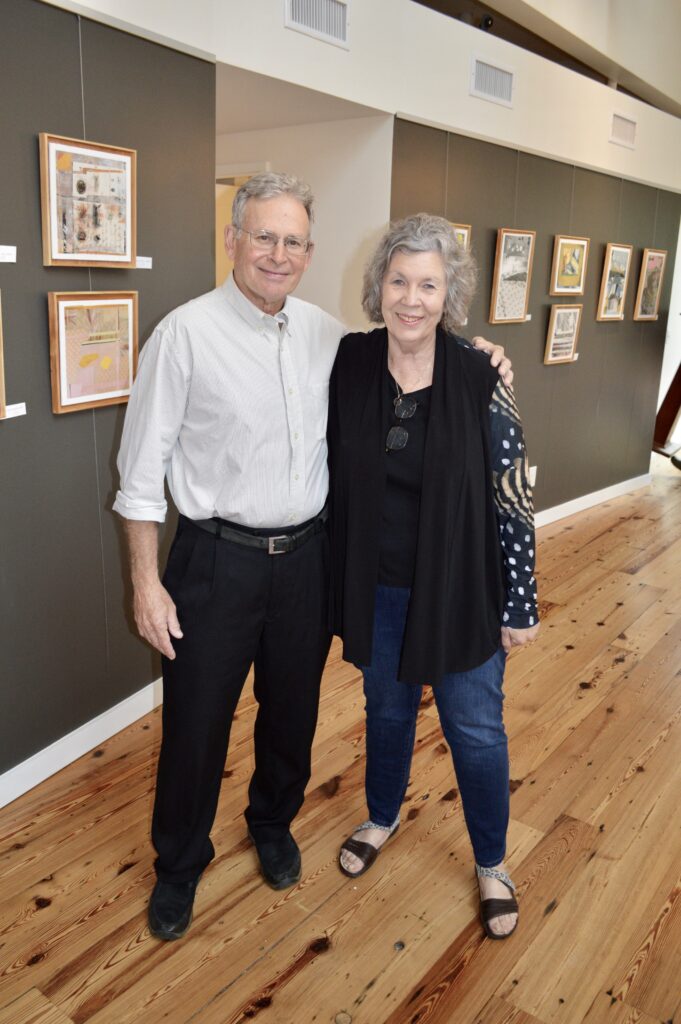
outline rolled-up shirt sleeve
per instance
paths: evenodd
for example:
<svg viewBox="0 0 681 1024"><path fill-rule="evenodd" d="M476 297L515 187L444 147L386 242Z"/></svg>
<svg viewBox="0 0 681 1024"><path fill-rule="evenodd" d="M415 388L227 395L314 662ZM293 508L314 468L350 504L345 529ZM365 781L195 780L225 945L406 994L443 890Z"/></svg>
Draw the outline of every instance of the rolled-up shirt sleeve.
<svg viewBox="0 0 681 1024"><path fill-rule="evenodd" d="M529 628L538 621L536 583L534 575L535 559L535 539L533 501L523 431L513 392L500 380L495 388L490 405L490 421L495 505L506 574L506 599L502 624L514 628Z"/></svg>
<svg viewBox="0 0 681 1024"><path fill-rule="evenodd" d="M157 327L142 350L137 374L128 405L117 463L120 476L120 485L113 507L122 517L132 520L164 522L167 512L164 485L167 468L181 429L188 397L191 377L191 361L188 347L182 343L181 331L176 330L173 320L169 317Z"/></svg>

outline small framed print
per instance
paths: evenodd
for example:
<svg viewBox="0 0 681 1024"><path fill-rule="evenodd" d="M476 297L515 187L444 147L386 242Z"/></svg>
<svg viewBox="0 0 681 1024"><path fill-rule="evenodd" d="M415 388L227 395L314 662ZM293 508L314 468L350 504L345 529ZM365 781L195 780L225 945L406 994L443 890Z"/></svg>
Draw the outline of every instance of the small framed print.
<svg viewBox="0 0 681 1024"><path fill-rule="evenodd" d="M663 278L667 255L667 250L645 248L644 252L634 310L634 320L657 320Z"/></svg>
<svg viewBox="0 0 681 1024"><path fill-rule="evenodd" d="M41 133L40 146L43 264L49 266L134 267L136 262L136 151Z"/></svg>
<svg viewBox="0 0 681 1024"><path fill-rule="evenodd" d="M549 293L554 296L563 295L584 295L585 278L590 239L584 237L561 235L556 235L555 240Z"/></svg>
<svg viewBox="0 0 681 1024"><path fill-rule="evenodd" d="M602 321L624 319L624 306L633 249L631 245L612 243L607 243L596 319Z"/></svg>
<svg viewBox="0 0 681 1024"><path fill-rule="evenodd" d="M53 292L48 294L52 396L52 412L59 414L127 402L137 368L138 346L138 329L137 324L138 292Z"/></svg>
<svg viewBox="0 0 681 1024"><path fill-rule="evenodd" d="M520 323L526 320L536 232L500 228L498 231L489 323Z"/></svg>
<svg viewBox="0 0 681 1024"><path fill-rule="evenodd" d="M471 239L471 225L460 224L452 222L449 222L454 232L457 243L465 249L470 249Z"/></svg>
<svg viewBox="0 0 681 1024"><path fill-rule="evenodd" d="M555 304L551 309L544 359L545 364L567 363L575 361L580 326L583 308L582 304L565 305Z"/></svg>

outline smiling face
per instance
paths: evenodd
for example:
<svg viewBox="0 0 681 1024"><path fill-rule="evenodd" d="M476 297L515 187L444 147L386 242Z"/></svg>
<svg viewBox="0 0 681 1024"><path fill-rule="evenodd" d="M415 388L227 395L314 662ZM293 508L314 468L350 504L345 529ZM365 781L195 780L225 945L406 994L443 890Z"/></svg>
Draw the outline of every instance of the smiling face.
<svg viewBox="0 0 681 1024"><path fill-rule="evenodd" d="M263 312L273 315L281 309L287 296L295 290L311 259L312 247L304 255L291 255L284 246L284 240L288 235L308 239L310 230L310 223L304 205L288 193L271 198L250 198L245 205L242 232L230 225L225 229L225 247L228 255L234 262L234 279L241 292ZM251 243L250 237L246 232L253 232L264 229L280 237L277 246L270 252L259 251Z"/></svg>
<svg viewBox="0 0 681 1024"><path fill-rule="evenodd" d="M442 317L446 295L446 275L443 259L436 251L412 253L398 251L393 254L382 287L382 315L391 341L395 342L404 350L417 350L428 346L434 343L436 328Z"/></svg>

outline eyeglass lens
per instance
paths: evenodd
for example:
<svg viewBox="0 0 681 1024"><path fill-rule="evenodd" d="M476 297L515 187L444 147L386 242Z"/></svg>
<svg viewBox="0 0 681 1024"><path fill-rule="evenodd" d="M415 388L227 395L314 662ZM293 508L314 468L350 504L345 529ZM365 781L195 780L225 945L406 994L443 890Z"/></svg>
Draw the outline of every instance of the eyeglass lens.
<svg viewBox="0 0 681 1024"><path fill-rule="evenodd" d="M262 230L255 232L245 232L249 235L252 245L256 248L265 251L271 251L279 244L280 237L272 232ZM299 238L295 236L287 236L283 238L283 243L287 251L293 254L303 254L307 252L310 246L309 240Z"/></svg>
<svg viewBox="0 0 681 1024"><path fill-rule="evenodd" d="M410 418L414 415L417 406L417 402L413 397L401 395L393 400L394 408L396 416L400 419L405 419Z"/></svg>
<svg viewBox="0 0 681 1024"><path fill-rule="evenodd" d="M404 449L408 441L408 431L400 425L395 425L390 428L386 440L386 451L398 451Z"/></svg>

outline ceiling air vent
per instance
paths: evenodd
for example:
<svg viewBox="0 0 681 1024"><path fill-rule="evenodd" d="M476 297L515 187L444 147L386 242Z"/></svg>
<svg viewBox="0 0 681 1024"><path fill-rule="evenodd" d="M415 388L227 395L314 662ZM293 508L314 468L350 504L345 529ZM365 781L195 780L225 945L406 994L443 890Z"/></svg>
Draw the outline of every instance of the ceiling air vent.
<svg viewBox="0 0 681 1024"><path fill-rule="evenodd" d="M495 65L474 57L471 63L471 73L469 93L474 96L510 107L512 106L512 99L514 79L513 70Z"/></svg>
<svg viewBox="0 0 681 1024"><path fill-rule="evenodd" d="M285 0L285 27L290 28L326 42L349 49L348 37L350 0Z"/></svg>
<svg viewBox="0 0 681 1024"><path fill-rule="evenodd" d="M629 118L617 114L613 114L609 142L635 150L637 122Z"/></svg>

